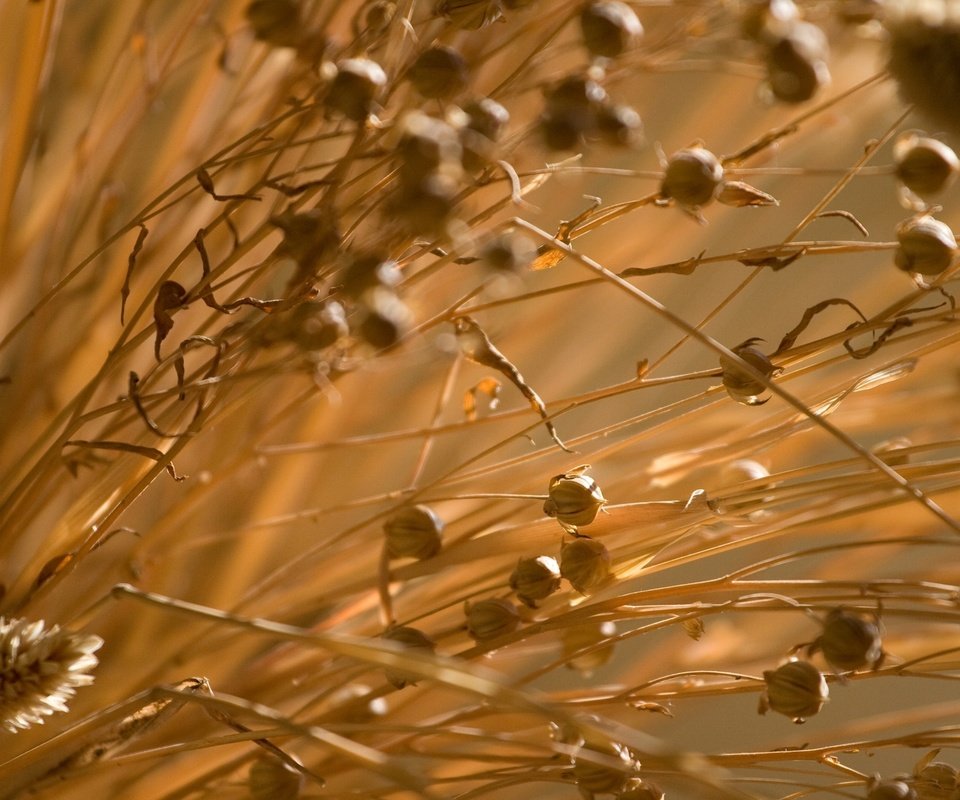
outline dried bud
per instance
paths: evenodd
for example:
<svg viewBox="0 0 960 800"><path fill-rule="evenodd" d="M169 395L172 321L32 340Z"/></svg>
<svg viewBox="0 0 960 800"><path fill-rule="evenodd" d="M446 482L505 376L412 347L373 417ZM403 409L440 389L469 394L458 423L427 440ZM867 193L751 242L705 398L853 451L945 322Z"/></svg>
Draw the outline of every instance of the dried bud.
<svg viewBox="0 0 960 800"><path fill-rule="evenodd" d="M431 99L451 99L468 87L469 75L465 59L455 50L447 46L437 45L427 49L416 59L409 72L409 78L418 92L425 97Z"/></svg>
<svg viewBox="0 0 960 800"><path fill-rule="evenodd" d="M808 661L791 660L772 671L764 671L763 676L766 683L766 687L759 704L759 713L764 714L769 709L789 717L796 723L803 723L807 717L817 714L828 699L829 691L825 677Z"/></svg>
<svg viewBox="0 0 960 800"><path fill-rule="evenodd" d="M377 349L386 349L395 345L409 329L414 317L406 305L392 290L382 287L378 287L364 293L361 299L361 319L356 328L357 334L368 344Z"/></svg>
<svg viewBox="0 0 960 800"><path fill-rule="evenodd" d="M642 138L643 130L641 119L638 113L630 106L619 104L603 104L596 114L596 128L602 140L608 144L619 147L629 147L636 146Z"/></svg>
<svg viewBox="0 0 960 800"><path fill-rule="evenodd" d="M957 770L950 764L935 761L924 766L915 774L913 784L916 794L916 800L955 800L957 796L957 790L960 785L960 781Z"/></svg>
<svg viewBox="0 0 960 800"><path fill-rule="evenodd" d="M951 229L944 223L928 215L923 215L908 220L900 224L897 229L898 247L895 252L895 265L902 270L928 276L938 275L950 266L957 248L957 242Z"/></svg>
<svg viewBox="0 0 960 800"><path fill-rule="evenodd" d="M540 556L519 560L510 578L510 585L522 602L529 607L536 607L536 601L544 599L559 589L561 582L560 571L556 559L548 556Z"/></svg>
<svg viewBox="0 0 960 800"><path fill-rule="evenodd" d="M261 755L251 763L248 775L248 785L250 796L254 800L296 800L300 795L304 781L302 774L275 756L269 755Z"/></svg>
<svg viewBox="0 0 960 800"><path fill-rule="evenodd" d="M388 554L393 558L409 557L424 560L437 554L441 550L442 535L444 523L432 509L423 505L404 507L388 518L384 524L384 529Z"/></svg>
<svg viewBox="0 0 960 800"><path fill-rule="evenodd" d="M387 77L380 65L368 58L345 59L337 65L337 72L330 85L324 100L326 107L356 122L363 122L374 110L378 99L387 82Z"/></svg>
<svg viewBox="0 0 960 800"><path fill-rule="evenodd" d="M294 47L300 42L304 31L300 13L300 4L295 0L254 0L246 8L245 15L252 27L256 38L278 47Z"/></svg>
<svg viewBox="0 0 960 800"><path fill-rule="evenodd" d="M492 639L515 631L520 625L521 619L515 606L507 600L493 598L465 605L468 632L475 640L482 641Z"/></svg>
<svg viewBox="0 0 960 800"><path fill-rule="evenodd" d="M581 30L584 44L593 56L615 58L630 50L643 33L643 28L634 11L625 3L614 0L603 0L589 3L582 11L580 17Z"/></svg>
<svg viewBox="0 0 960 800"><path fill-rule="evenodd" d="M611 743L609 747L601 748L590 746L581 747L574 760L573 777L576 784L581 791L601 793L618 793L626 786L628 781L636 774L640 766L627 747L617 743ZM612 759L620 762L619 767L601 765L583 757L588 754L607 759Z"/></svg>
<svg viewBox="0 0 960 800"><path fill-rule="evenodd" d="M459 27L470 30L477 30L502 19L502 8L499 0L440 0L435 7L435 13L446 18Z"/></svg>
<svg viewBox="0 0 960 800"><path fill-rule="evenodd" d="M610 554L605 545L598 540L587 538L578 538L563 545L560 555L560 574L569 581L575 590L585 595L607 584L612 578Z"/></svg>
<svg viewBox="0 0 960 800"><path fill-rule="evenodd" d="M790 103L800 103L811 99L819 89L829 83L830 76L827 64L828 51L826 37L818 27L810 23L796 22L786 27L783 33L769 42L765 56L768 85L773 96L779 100Z"/></svg>
<svg viewBox="0 0 960 800"><path fill-rule="evenodd" d="M718 202L733 207L760 206L778 206L779 202L772 196L742 181L724 181L722 188L717 198Z"/></svg>
<svg viewBox="0 0 960 800"><path fill-rule="evenodd" d="M911 786L903 780L895 779L891 779L878 782L872 786L867 796L867 800L918 800L917 794Z"/></svg>
<svg viewBox="0 0 960 800"><path fill-rule="evenodd" d="M716 197L723 185L723 168L715 155L701 146L678 151L670 157L661 186L662 197L674 199L683 206L696 207L706 205Z"/></svg>
<svg viewBox="0 0 960 800"><path fill-rule="evenodd" d="M589 623L576 625L563 629L562 646L566 666L577 671L585 677L590 677L595 671L609 662L614 652L614 644L610 640L616 633L616 626L611 620L600 623ZM576 655L583 650L588 651Z"/></svg>
<svg viewBox="0 0 960 800"><path fill-rule="evenodd" d="M766 385L748 373L727 357L721 356L720 361L723 384L729 395L738 402L748 405L760 405L767 401L762 397L767 390ZM752 345L759 339L752 338L731 349L734 353L769 379L780 371L766 355Z"/></svg>
<svg viewBox="0 0 960 800"><path fill-rule="evenodd" d="M633 779L622 792L617 795L617 800L664 800L665 796L663 792L656 785L640 779Z"/></svg>
<svg viewBox="0 0 960 800"><path fill-rule="evenodd" d="M921 196L939 193L951 185L960 169L960 161L954 151L944 143L934 139L918 136L914 134L906 134L899 138L894 148L894 156L897 177L907 189Z"/></svg>
<svg viewBox="0 0 960 800"><path fill-rule="evenodd" d="M866 619L848 609L841 607L831 610L828 615L821 634L808 648L809 653L820 651L831 668L838 671L851 671L869 665L874 668L879 665L883 657L882 643L879 625L874 621Z"/></svg>
<svg viewBox="0 0 960 800"><path fill-rule="evenodd" d="M593 522L606 500L595 480L581 470L577 470L552 477L548 489L548 498L544 503L543 510L546 515L556 518L567 530L576 530L577 527L587 525Z"/></svg>
<svg viewBox="0 0 960 800"><path fill-rule="evenodd" d="M383 635L384 639L400 644L406 649L425 655L432 655L435 651L436 645L434 640L416 628L405 626L396 626L388 629ZM408 685L415 685L419 679L418 675L401 670L391 669L385 669L385 675L389 683L397 689L401 689Z"/></svg>

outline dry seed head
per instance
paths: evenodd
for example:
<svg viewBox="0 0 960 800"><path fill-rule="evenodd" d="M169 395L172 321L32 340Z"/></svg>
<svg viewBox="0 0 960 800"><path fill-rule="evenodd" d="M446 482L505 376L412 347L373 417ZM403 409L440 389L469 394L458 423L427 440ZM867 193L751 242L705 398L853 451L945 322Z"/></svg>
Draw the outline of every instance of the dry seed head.
<svg viewBox="0 0 960 800"><path fill-rule="evenodd" d="M545 109L539 121L539 128L545 143L550 149L561 150L571 149L582 143L584 137L595 130L600 109L609 102L606 91L591 77L583 75L572 75L549 88L545 94Z"/></svg>
<svg viewBox="0 0 960 800"><path fill-rule="evenodd" d="M601 105L596 116L596 127L601 140L608 144L619 147L634 147L641 141L643 134L642 122L639 114L632 107L621 104L608 104Z"/></svg>
<svg viewBox="0 0 960 800"><path fill-rule="evenodd" d="M457 205L460 188L459 180L446 172L438 172L427 175L417 183L411 182L400 186L388 205L388 210L401 225L411 233L431 237L441 237L449 234L449 225Z"/></svg>
<svg viewBox="0 0 960 800"><path fill-rule="evenodd" d="M93 654L103 645L103 639L93 635L68 633L55 625L46 631L44 621L29 622L24 619L6 619L0 615L0 726L13 733L41 724L47 716L68 710L67 702L75 695L77 687L90 685L94 679L90 673L99 661Z"/></svg>
<svg viewBox="0 0 960 800"><path fill-rule="evenodd" d="M544 513L555 518L567 529L572 529L592 523L603 506L607 502L595 480L580 470L555 476L550 481L548 489L548 497L543 506Z"/></svg>
<svg viewBox="0 0 960 800"><path fill-rule="evenodd" d="M482 641L492 639L515 631L522 623L517 608L509 601L497 598L493 598L465 605L468 632L475 640Z"/></svg>
<svg viewBox="0 0 960 800"><path fill-rule="evenodd" d="M673 199L684 206L695 207L706 205L716 197L723 185L723 169L719 160L714 154L702 147L692 147L675 152L669 159L660 190L663 197Z"/></svg>
<svg viewBox="0 0 960 800"><path fill-rule="evenodd" d="M493 141L498 141L502 136L509 122L510 116L506 108L496 101L488 97L484 97L467 104L463 109L467 119L467 127Z"/></svg>
<svg viewBox="0 0 960 800"><path fill-rule="evenodd" d="M356 328L357 334L368 344L377 349L386 349L395 345L409 330L413 322L413 314L403 301L390 289L383 287L377 287L364 293L360 302L360 320Z"/></svg>
<svg viewBox="0 0 960 800"><path fill-rule="evenodd" d="M617 743L611 743L610 747L601 749L593 746L582 746L574 759L573 776L576 785L583 791L592 793L597 792L617 793L623 790L629 781L638 771L640 766L627 747ZM619 760L620 768L599 765L582 757L585 752L608 758Z"/></svg>
<svg viewBox="0 0 960 800"><path fill-rule="evenodd" d="M907 189L919 195L923 196L939 193L951 185L960 169L960 160L952 149L942 142L928 137L920 137L911 132L900 137L894 147L894 157L897 177Z"/></svg>
<svg viewBox="0 0 960 800"><path fill-rule="evenodd" d="M384 524L387 550L391 558L401 558L408 557L420 560L429 558L437 554L441 548L444 523L432 509L423 505L404 507L388 518Z"/></svg>
<svg viewBox="0 0 960 800"><path fill-rule="evenodd" d="M469 83L469 72L463 56L451 47L436 45L425 50L416 60L410 69L408 76L417 91L423 96L429 99L451 99L466 89Z"/></svg>
<svg viewBox="0 0 960 800"><path fill-rule="evenodd" d="M332 346L349 334L345 311L342 305L335 301L329 300L324 302L314 301L306 301L296 306L288 312L271 315L262 335L261 342L266 346L284 341L290 341L303 351L310 352L320 351Z"/></svg>
<svg viewBox="0 0 960 800"><path fill-rule="evenodd" d="M766 686L759 704L759 713L765 714L768 709L789 717L796 723L802 723L805 719L818 713L828 698L829 690L825 677L810 662L792 659L774 670L763 673Z"/></svg>
<svg viewBox="0 0 960 800"><path fill-rule="evenodd" d="M917 794L911 786L903 780L897 779L889 779L877 783L871 787L866 800L918 800Z"/></svg>
<svg viewBox="0 0 960 800"><path fill-rule="evenodd" d="M510 586L524 604L530 607L536 607L536 601L544 599L559 589L561 582L560 570L556 559L548 556L539 556L519 560L510 578Z"/></svg>
<svg viewBox="0 0 960 800"><path fill-rule="evenodd" d="M839 671L851 671L866 666L877 667L883 658L882 640L879 625L874 621L865 618L848 609L840 607L832 610L825 621L822 633L809 648L809 652L821 651L825 659L832 669Z"/></svg>
<svg viewBox="0 0 960 800"><path fill-rule="evenodd" d="M245 15L252 27L256 38L278 47L296 47L302 39L304 31L300 11L300 4L295 0L254 0L246 8Z"/></svg>
<svg viewBox="0 0 960 800"><path fill-rule="evenodd" d="M917 800L956 800L957 796L958 782L957 770L950 765L943 762L933 762L925 767L915 776L913 787L916 793Z"/></svg>
<svg viewBox="0 0 960 800"><path fill-rule="evenodd" d="M606 585L612 578L610 554L605 545L598 540L587 538L578 538L563 545L560 555L560 569L562 577L568 580L575 590L585 595Z"/></svg>
<svg viewBox="0 0 960 800"><path fill-rule="evenodd" d="M903 221L897 228L898 247L895 252L895 264L899 269L928 276L938 275L950 266L957 248L957 242L951 229L944 223L928 215L924 215Z"/></svg>
<svg viewBox="0 0 960 800"><path fill-rule="evenodd" d="M530 238L515 231L506 231L498 234L483 246L480 257L484 264L491 269L498 272L519 272L528 267L536 257L536 246Z"/></svg>
<svg viewBox="0 0 960 800"><path fill-rule="evenodd" d="M634 779L628 783L624 790L617 795L617 800L664 800L665 796L663 791L657 786L641 779Z"/></svg>
<svg viewBox="0 0 960 800"><path fill-rule="evenodd" d="M743 34L746 38L761 42L768 42L776 31L782 31L799 19L799 11L793 0L746 0L743 4L744 8L740 20L740 27Z"/></svg>
<svg viewBox="0 0 960 800"><path fill-rule="evenodd" d="M594 671L608 663L613 656L615 647L613 642L609 640L616 635L616 624L610 620L599 623L588 623L570 626L564 629L562 640L562 648L566 666L577 671L585 677L590 677ZM573 655L588 648L595 648L578 655Z"/></svg>
<svg viewBox="0 0 960 800"><path fill-rule="evenodd" d="M580 22L583 42L591 55L609 58L617 58L632 48L643 33L643 28L634 11L625 3L614 0L604 0L597 2L591 2L581 11Z"/></svg>
<svg viewBox="0 0 960 800"><path fill-rule="evenodd" d="M418 111L414 111L406 115L401 124L401 134L397 149L397 154L400 161L400 177L402 182L411 185L417 185L431 175L441 171L453 177L459 177L462 150L457 131L448 123Z"/></svg>
<svg viewBox="0 0 960 800"><path fill-rule="evenodd" d="M401 644L405 649L409 649L422 654L434 654L436 645L433 639L418 629L407 626L396 626L388 629L383 635L384 639ZM385 669L385 676L389 683L397 689L401 689L408 685L415 685L419 679L418 675L401 670L391 669Z"/></svg>
<svg viewBox="0 0 960 800"><path fill-rule="evenodd" d="M326 107L356 122L362 122L375 110L377 102L387 82L386 74L379 64L367 58L357 58L342 60L336 67L336 74L331 82L324 99Z"/></svg>
<svg viewBox="0 0 960 800"><path fill-rule="evenodd" d="M253 761L250 767L248 775L248 786L252 800L296 800L300 795L304 781L302 774L275 756L269 755L262 755Z"/></svg>
<svg viewBox="0 0 960 800"><path fill-rule="evenodd" d="M391 289L398 285L401 277L397 262L376 251L348 252L343 255L343 265L337 274L336 281L340 292L351 298L361 297L365 292L380 287Z"/></svg>
<svg viewBox="0 0 960 800"><path fill-rule="evenodd" d="M721 356L720 363L723 384L729 395L738 402L748 405L759 405L766 402L762 397L767 390L767 386L725 356ZM751 338L733 348L732 352L752 366L766 377L770 378L779 372L766 355L752 345L759 339Z"/></svg>
<svg viewBox="0 0 960 800"><path fill-rule="evenodd" d="M826 37L817 26L806 22L795 22L767 44L765 60L769 90L775 98L784 102L797 103L808 101L831 79L827 65L828 50Z"/></svg>

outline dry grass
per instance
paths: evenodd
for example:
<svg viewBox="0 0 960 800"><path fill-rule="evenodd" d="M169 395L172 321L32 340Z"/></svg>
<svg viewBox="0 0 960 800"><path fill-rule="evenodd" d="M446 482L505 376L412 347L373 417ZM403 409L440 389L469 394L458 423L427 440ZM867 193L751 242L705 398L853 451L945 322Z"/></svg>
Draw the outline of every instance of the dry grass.
<svg viewBox="0 0 960 800"><path fill-rule="evenodd" d="M802 105L763 100L762 48L742 31L748 2L635 2L645 36L605 68L604 89L642 115L647 143L618 148L595 140L551 152L538 122L547 88L588 69L574 0L540 0L476 31L433 13L434 2L401 0L384 30L357 35L351 20L372 2L305 0L286 47L255 39L243 0L166 3L41 2L0 6L2 169L0 173L0 550L1 614L103 639L92 686L79 681L68 711L0 739L0 795L52 798L495 798L603 796L637 775L675 798L866 797L874 775L908 774L930 749L957 766L958 532L960 457L953 268L917 281L892 263L904 210L892 166L895 137L924 123L903 106L884 71L884 28L843 22L839 11L858 4L802 2L804 15L829 35L831 83ZM586 463L608 505L580 532L605 545L613 573L583 595L567 581L534 608L519 603L509 581L518 559L557 555L576 538L542 510L551 478ZM399 135L415 109L439 119L478 96L492 96L511 112L508 130L479 169L463 171L447 143L430 186ZM725 175L774 196L779 206L685 209L663 197L657 147L669 155L698 141L724 159ZM806 648L838 605L882 618L884 658L845 674ZM781 713L756 714L765 678L793 653L812 662L828 679L830 701L800 729ZM331 64L365 56L381 64L388 80L374 117L358 124L335 113ZM414 502L430 507L445 524L440 552L426 559L388 558L383 521ZM407 80L410 64L436 41L459 50L469 66L469 87L451 99L424 99ZM559 264L499 272L475 257L506 234L525 237ZM394 289L348 262L361 251L398 262ZM392 625L414 626L435 640L437 650L401 648L380 637ZM451 323L468 313L496 347L478 352ZM514 616L471 617L471 638L464 609L493 598L510 602ZM342 301L350 333L320 324L320 301ZM723 388L736 376L769 403L740 404ZM27 671L8 662L0 679L11 699ZM806 310L834 297L856 305L828 304L787 342ZM534 391L563 445L553 440L530 398ZM492 377L502 383L501 408L486 408ZM939 220L956 221L951 194L942 194ZM465 394L477 386L475 419L465 414ZM524 374L526 399L510 380L512 368ZM21 700L0 698L7 723ZM735 347L753 336L762 358ZM456 2L468 12L497 4Z"/></svg>

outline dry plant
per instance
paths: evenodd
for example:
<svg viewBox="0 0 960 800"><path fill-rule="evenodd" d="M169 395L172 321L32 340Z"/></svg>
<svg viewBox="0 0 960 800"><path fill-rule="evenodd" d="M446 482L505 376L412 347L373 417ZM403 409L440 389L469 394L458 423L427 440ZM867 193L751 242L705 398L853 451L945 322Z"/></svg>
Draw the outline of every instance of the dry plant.
<svg viewBox="0 0 960 800"><path fill-rule="evenodd" d="M0 796L48 798L529 798L958 798L960 644L958 347L953 137L960 133L960 4L951 1L453 0L196 0L192 2L37 1L1 4L0 333Z"/></svg>

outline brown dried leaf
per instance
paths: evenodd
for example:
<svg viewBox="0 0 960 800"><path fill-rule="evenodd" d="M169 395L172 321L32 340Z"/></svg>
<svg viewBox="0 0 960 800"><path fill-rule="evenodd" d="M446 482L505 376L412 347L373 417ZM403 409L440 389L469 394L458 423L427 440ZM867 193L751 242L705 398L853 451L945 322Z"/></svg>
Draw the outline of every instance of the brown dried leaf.
<svg viewBox="0 0 960 800"><path fill-rule="evenodd" d="M777 355L792 347L798 337L809 325L817 314L831 306L842 305L849 307L858 315L863 322L867 322L867 319L853 303L843 298L829 298L806 309L800 322L784 336L773 355Z"/></svg>
<svg viewBox="0 0 960 800"><path fill-rule="evenodd" d="M139 234L128 259L128 265L121 291L121 306L120 317L121 325L124 324L125 310L125 305L130 293L130 282L137 257L142 248L149 231L142 223Z"/></svg>
<svg viewBox="0 0 960 800"><path fill-rule="evenodd" d="M483 379L465 392L463 402L465 416L468 421L474 421L477 417L477 394L481 393L487 396L488 400L487 408L494 411L499 405L499 398L502 388L501 382L493 378L488 377Z"/></svg>
<svg viewBox="0 0 960 800"><path fill-rule="evenodd" d="M157 296L154 303L153 314L156 327L156 334L154 351L156 360L160 361L160 348L162 342L173 328L173 319L170 312L185 305L187 293L183 286L174 281L164 281L158 289Z"/></svg>

